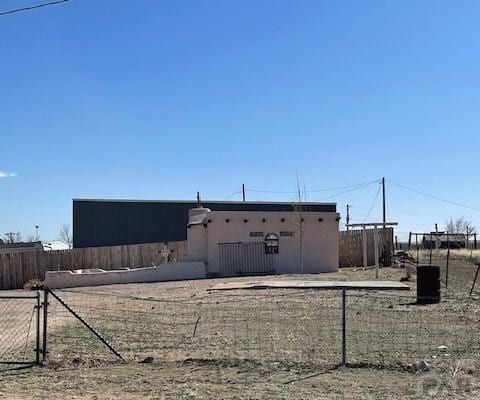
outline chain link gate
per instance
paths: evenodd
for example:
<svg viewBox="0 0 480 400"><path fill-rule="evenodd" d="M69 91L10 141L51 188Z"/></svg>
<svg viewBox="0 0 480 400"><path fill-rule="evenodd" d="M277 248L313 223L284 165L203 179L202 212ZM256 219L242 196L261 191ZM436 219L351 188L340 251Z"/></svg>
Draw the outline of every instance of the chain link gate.
<svg viewBox="0 0 480 400"><path fill-rule="evenodd" d="M0 364L10 364L27 365L40 364L42 351L41 342L41 311L42 307L40 290L32 295L8 295L0 294L0 325L1 329L0 342Z"/></svg>

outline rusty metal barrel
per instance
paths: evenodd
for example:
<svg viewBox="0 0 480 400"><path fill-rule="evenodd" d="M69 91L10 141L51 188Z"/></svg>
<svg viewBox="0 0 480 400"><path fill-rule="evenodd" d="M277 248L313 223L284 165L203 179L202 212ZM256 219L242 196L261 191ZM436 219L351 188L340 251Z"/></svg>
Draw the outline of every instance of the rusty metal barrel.
<svg viewBox="0 0 480 400"><path fill-rule="evenodd" d="M419 265L417 269L417 304L430 304L439 303L441 299L440 278L440 267L432 265Z"/></svg>

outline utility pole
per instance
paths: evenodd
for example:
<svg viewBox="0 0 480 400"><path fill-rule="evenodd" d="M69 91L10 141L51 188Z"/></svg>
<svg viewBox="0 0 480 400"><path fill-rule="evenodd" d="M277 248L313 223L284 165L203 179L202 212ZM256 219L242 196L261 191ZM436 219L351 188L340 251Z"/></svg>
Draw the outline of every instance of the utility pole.
<svg viewBox="0 0 480 400"><path fill-rule="evenodd" d="M349 212L350 206L348 203L346 206L346 215L347 233L349 230L350 216Z"/></svg>
<svg viewBox="0 0 480 400"><path fill-rule="evenodd" d="M245 186L246 185L242 184L242 192L243 202L247 201L246 200L245 191Z"/></svg>
<svg viewBox="0 0 480 400"><path fill-rule="evenodd" d="M200 192L198 190L197 192L197 206L200 206L201 204Z"/></svg>
<svg viewBox="0 0 480 400"><path fill-rule="evenodd" d="M39 239L39 233L38 235L39 226L37 225L35 225L35 233L36 231L35 236L35 241L38 241Z"/></svg>
<svg viewBox="0 0 480 400"><path fill-rule="evenodd" d="M385 230L386 216L386 205L385 188L385 179L386 178L382 177L382 186L383 204L383 227Z"/></svg>

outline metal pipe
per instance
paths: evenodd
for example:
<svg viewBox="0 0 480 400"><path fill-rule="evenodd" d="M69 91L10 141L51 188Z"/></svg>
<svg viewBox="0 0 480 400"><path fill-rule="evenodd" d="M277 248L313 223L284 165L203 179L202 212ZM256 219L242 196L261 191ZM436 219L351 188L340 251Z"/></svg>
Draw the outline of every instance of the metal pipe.
<svg viewBox="0 0 480 400"><path fill-rule="evenodd" d="M448 283L449 267L450 249L449 237L449 233L447 233L447 250L446 267L446 287L448 287Z"/></svg>
<svg viewBox="0 0 480 400"><path fill-rule="evenodd" d="M35 362L38 366L40 363L40 310L41 306L40 301L40 291L37 291L36 301L36 347L35 345L36 360Z"/></svg>
<svg viewBox="0 0 480 400"><path fill-rule="evenodd" d="M342 290L342 365L346 365L347 361L347 350L346 345L347 347L346 340L347 342L346 331L346 290L344 287Z"/></svg>
<svg viewBox="0 0 480 400"><path fill-rule="evenodd" d="M379 277L379 244L378 229L376 225L374 228L374 247L375 267L375 274L377 280Z"/></svg>
<svg viewBox="0 0 480 400"><path fill-rule="evenodd" d="M47 347L47 340L48 318L48 290L44 288L43 294L44 292L43 309L43 333L42 354L42 361L46 361Z"/></svg>
<svg viewBox="0 0 480 400"><path fill-rule="evenodd" d="M470 297L471 296L475 287L478 276L480 269L480 264L477 264L477 269L474 280L472 286L470 293Z"/></svg>

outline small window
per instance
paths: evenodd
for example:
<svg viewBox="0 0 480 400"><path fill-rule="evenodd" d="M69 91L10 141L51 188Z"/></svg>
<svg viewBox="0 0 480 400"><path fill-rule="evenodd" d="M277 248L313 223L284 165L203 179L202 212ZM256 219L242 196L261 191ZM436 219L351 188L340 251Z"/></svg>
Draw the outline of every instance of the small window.
<svg viewBox="0 0 480 400"><path fill-rule="evenodd" d="M265 253L268 254L278 254L279 252L279 239L277 235L273 233L270 233L265 236Z"/></svg>

